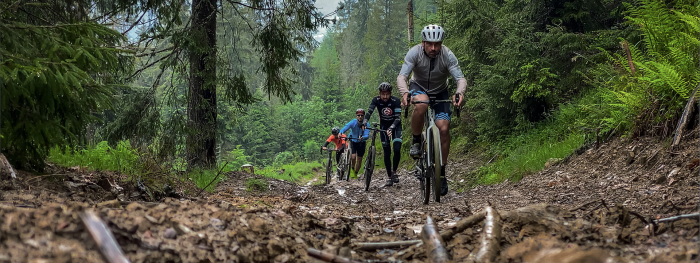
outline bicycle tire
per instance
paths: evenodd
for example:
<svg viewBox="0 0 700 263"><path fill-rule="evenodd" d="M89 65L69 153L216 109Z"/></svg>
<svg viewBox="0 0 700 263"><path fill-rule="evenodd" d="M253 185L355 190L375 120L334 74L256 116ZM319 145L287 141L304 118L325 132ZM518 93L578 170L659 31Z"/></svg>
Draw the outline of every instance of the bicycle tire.
<svg viewBox="0 0 700 263"><path fill-rule="evenodd" d="M430 133L432 133L431 140L430 144L433 150L431 151L432 155L431 157L433 161L433 166L432 164L433 172L433 181L434 201L440 204L441 190L441 182L440 178L441 170L441 154L440 139L439 130L435 126Z"/></svg>
<svg viewBox="0 0 700 263"><path fill-rule="evenodd" d="M427 205L429 202L432 189L431 186L432 177L434 177L433 173L433 169L430 167L426 167L425 170L425 176L423 179L424 183L423 184L423 204Z"/></svg>
<svg viewBox="0 0 700 263"><path fill-rule="evenodd" d="M344 152L341 156L340 158L340 162L337 167L338 167L337 172L337 180L338 182L342 180L342 177L344 173L345 167L345 157L347 153Z"/></svg>
<svg viewBox="0 0 700 263"><path fill-rule="evenodd" d="M351 158L352 154L351 145L352 144L348 143L345 152L346 154L344 159L345 163L344 178L346 181L349 181L350 170L352 169L351 164Z"/></svg>
<svg viewBox="0 0 700 263"><path fill-rule="evenodd" d="M375 148L374 146L370 146L370 148L368 152L368 155L365 161L365 171L364 175L365 179L365 191L367 192L369 189L370 184L373 171L374 165L373 161L375 152Z"/></svg>
<svg viewBox="0 0 700 263"><path fill-rule="evenodd" d="M326 172L325 185L328 185L330 182L332 174L331 157L329 157L327 163L326 168Z"/></svg>
<svg viewBox="0 0 700 263"><path fill-rule="evenodd" d="M351 165L351 159L352 153L351 155L351 150L348 146L348 148L346 151L347 153L346 157L346 161L345 180L348 181L349 181L350 172L352 168Z"/></svg>

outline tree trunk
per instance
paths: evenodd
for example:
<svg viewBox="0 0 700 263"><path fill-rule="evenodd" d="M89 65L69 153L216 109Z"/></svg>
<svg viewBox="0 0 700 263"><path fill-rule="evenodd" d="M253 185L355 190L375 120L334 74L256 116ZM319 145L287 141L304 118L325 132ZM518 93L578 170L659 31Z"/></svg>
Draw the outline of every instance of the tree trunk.
<svg viewBox="0 0 700 263"><path fill-rule="evenodd" d="M413 42L414 32L413 13L413 2L414 1L410 0L407 6L408 26L408 38L409 46L411 46Z"/></svg>
<svg viewBox="0 0 700 263"><path fill-rule="evenodd" d="M217 114L216 93L216 14L217 0L192 0L192 17L191 38L192 44L189 49L190 74L189 79L188 124L188 133L186 147L188 168L200 167L205 168L216 166L215 146L216 142L216 118Z"/></svg>

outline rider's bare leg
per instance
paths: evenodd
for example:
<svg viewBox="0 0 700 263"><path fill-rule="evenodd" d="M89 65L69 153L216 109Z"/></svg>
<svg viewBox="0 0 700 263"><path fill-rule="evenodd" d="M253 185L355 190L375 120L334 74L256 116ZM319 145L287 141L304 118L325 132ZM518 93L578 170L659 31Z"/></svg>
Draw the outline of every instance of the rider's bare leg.
<svg viewBox="0 0 700 263"><path fill-rule="evenodd" d="M356 160L356 154L352 154L350 160L351 162L350 167L352 167L356 174L358 169L355 168Z"/></svg>
<svg viewBox="0 0 700 263"><path fill-rule="evenodd" d="M356 175L360 169L360 168L362 161L362 157L360 156L358 156L356 157L357 159L354 164L354 168ZM355 158L355 154L354 156L353 154L353 158Z"/></svg>
<svg viewBox="0 0 700 263"><path fill-rule="evenodd" d="M419 136L423 129L424 121L424 115L428 108L428 105L423 103L415 104L415 106L411 118L411 122L412 134L415 136ZM411 98L414 101L428 101L429 97L424 94L419 94Z"/></svg>
<svg viewBox="0 0 700 263"><path fill-rule="evenodd" d="M449 153L451 137L450 138L449 127L450 121L446 120L437 120L435 123L439 130L440 134L441 141L442 159L442 164L445 165L447 164L447 158Z"/></svg>

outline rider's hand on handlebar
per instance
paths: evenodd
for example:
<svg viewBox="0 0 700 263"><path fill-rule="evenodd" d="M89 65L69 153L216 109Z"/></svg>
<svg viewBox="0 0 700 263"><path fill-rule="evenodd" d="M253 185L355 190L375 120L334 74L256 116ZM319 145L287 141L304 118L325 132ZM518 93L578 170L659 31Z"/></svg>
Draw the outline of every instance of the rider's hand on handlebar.
<svg viewBox="0 0 700 263"><path fill-rule="evenodd" d="M392 129L387 129L386 132L388 136L391 136L392 134Z"/></svg>
<svg viewBox="0 0 700 263"><path fill-rule="evenodd" d="M327 150L327 147L322 147L323 150Z"/></svg>
<svg viewBox="0 0 700 263"><path fill-rule="evenodd" d="M463 94L457 94L453 95L453 105L457 107L461 107L462 106L464 102L463 97L464 97Z"/></svg>
<svg viewBox="0 0 700 263"><path fill-rule="evenodd" d="M403 95L402 93L402 97L401 106L404 107L408 106L408 93L404 93Z"/></svg>

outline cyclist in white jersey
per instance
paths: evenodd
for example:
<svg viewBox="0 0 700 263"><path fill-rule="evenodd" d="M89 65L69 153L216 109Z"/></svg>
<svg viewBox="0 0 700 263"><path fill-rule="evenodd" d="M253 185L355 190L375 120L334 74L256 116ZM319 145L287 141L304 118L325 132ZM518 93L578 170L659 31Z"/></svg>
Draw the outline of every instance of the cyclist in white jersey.
<svg viewBox="0 0 700 263"><path fill-rule="evenodd" d="M449 99L447 88L447 80L450 74L457 83L457 90L452 99L455 106L459 108L464 102L463 97L467 84L456 57L448 47L442 45L445 33L441 26L429 25L422 29L422 43L411 48L404 59L404 63L397 78L397 84L399 91L402 95L402 106L407 106L409 92L413 100L428 101L430 97L439 100ZM441 195L446 195L448 190L445 174L445 166L449 152L451 138L449 133L450 113L450 106L446 103L440 103L432 106L436 114L436 125L440 132L443 165L440 176L442 188ZM424 124L424 115L427 110L428 104L416 104L411 117L411 123L413 142L409 154L415 158L421 155L420 144L422 128ZM407 85L408 76L413 72L410 85Z"/></svg>

